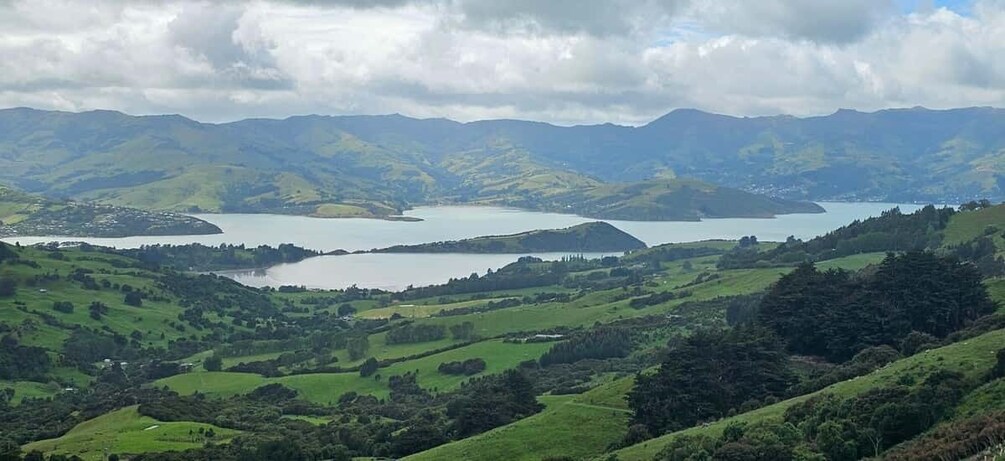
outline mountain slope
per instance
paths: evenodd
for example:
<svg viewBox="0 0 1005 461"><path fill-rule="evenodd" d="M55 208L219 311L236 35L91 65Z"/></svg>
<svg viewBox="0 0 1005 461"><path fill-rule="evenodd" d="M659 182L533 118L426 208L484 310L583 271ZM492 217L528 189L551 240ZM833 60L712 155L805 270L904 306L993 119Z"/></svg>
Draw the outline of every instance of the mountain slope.
<svg viewBox="0 0 1005 461"><path fill-rule="evenodd" d="M420 120L400 116L294 117L283 120L247 120L224 124L203 124L178 116L134 117L107 111L71 113L18 109L0 110L0 179L31 192L160 210L224 212L272 212L327 216L385 217L415 204L463 202L490 203L575 212L578 199L604 193L604 199L633 189L610 184L660 178L694 178L723 186L793 199L827 199L962 202L975 197L1005 198L1001 180L1005 165L1005 110L984 107L943 111L909 109L862 113L844 110L826 117L797 118L788 116L739 118L686 110L676 111L638 128L609 125L561 127L541 123L506 120L459 123L442 119ZM709 214L690 209L668 214L622 207L634 219L688 219ZM639 194L624 199L652 203L656 198ZM801 211L800 207L779 206L785 212ZM592 207L605 212L619 212L593 203Z"/></svg>

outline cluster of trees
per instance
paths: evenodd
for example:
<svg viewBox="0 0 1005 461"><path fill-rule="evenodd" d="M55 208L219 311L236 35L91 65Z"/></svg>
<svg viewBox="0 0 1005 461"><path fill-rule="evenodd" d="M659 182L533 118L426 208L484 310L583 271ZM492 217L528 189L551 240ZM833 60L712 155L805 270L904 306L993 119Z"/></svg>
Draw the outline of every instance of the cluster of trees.
<svg viewBox="0 0 1005 461"><path fill-rule="evenodd" d="M108 306L103 303L99 301L94 301L89 305L88 309L90 317L95 320L99 320L108 313Z"/></svg>
<svg viewBox="0 0 1005 461"><path fill-rule="evenodd" d="M935 248L941 241L941 232L956 212L951 208L939 208L929 205L913 213L903 214L898 207L884 212L878 217L873 217L862 221L856 220L850 224L805 242L791 237L784 243L768 251L759 251L756 246L738 247L722 256L718 264L720 268L738 268L785 265L809 261L821 261L859 253L890 251L908 251Z"/></svg>
<svg viewBox="0 0 1005 461"><path fill-rule="evenodd" d="M558 343L540 357L539 362L542 366L565 363L571 363L585 359L602 359L616 357L624 357L630 354L634 346L634 341L631 333L627 328L609 327L591 329L586 332L574 335L569 340Z"/></svg>
<svg viewBox="0 0 1005 461"><path fill-rule="evenodd" d="M962 260L972 262L984 276L998 276L1005 275L1005 259L997 255L998 250L992 236L1000 231L995 226L989 226L985 231L985 235L979 236L970 241L951 246L947 251Z"/></svg>
<svg viewBox="0 0 1005 461"><path fill-rule="evenodd" d="M68 362L79 366L86 367L91 363L97 362L106 358L119 359L131 359L141 353L137 348L130 344L129 339L123 335L85 328L77 328L72 331L70 335L64 342L62 348L63 359Z"/></svg>
<svg viewBox="0 0 1005 461"><path fill-rule="evenodd" d="M8 334L0 338L0 379L13 380L35 380L43 378L52 366L51 361L45 349L38 347L21 345L15 336Z"/></svg>
<svg viewBox="0 0 1005 461"><path fill-rule="evenodd" d="M541 270L532 268L533 262L527 262L522 258L517 262L513 263L497 271L481 276L473 272L468 278L450 279L446 284L421 287L413 287L403 291L391 294L391 298L395 300L407 300L470 293L521 289L559 284L565 276L564 272L549 269Z"/></svg>
<svg viewBox="0 0 1005 461"><path fill-rule="evenodd" d="M912 441L888 451L883 458L890 461L937 461L961 459L969 459L988 450L1005 445L1005 411L1000 410L952 421L942 425Z"/></svg>
<svg viewBox="0 0 1005 461"><path fill-rule="evenodd" d="M846 400L827 393L788 408L781 422L763 422L750 425L735 423L727 426L720 437L684 436L676 438L657 456L657 460L678 461L700 459L765 460L825 459L829 461L850 461L879 456L891 447L917 436L947 416L965 393L967 386L962 374L940 370L915 387L900 385L872 390ZM892 459L960 459L956 458L939 458L926 454L918 457Z"/></svg>
<svg viewBox="0 0 1005 461"><path fill-rule="evenodd" d="M136 259L152 267L163 266L179 270L189 270L202 271L234 269L256 267L266 267L284 263L292 263L323 254L320 252L306 249L290 244L281 244L276 248L264 245L252 248L248 248L243 245L222 244L216 247L199 244L189 244L185 245L153 245L143 246L137 249L125 249L105 250Z"/></svg>
<svg viewBox="0 0 1005 461"><path fill-rule="evenodd" d="M486 366L486 362L480 358L473 358L462 361L442 362L438 367L438 371L443 374L454 375L462 375L469 376L477 374L485 370Z"/></svg>
<svg viewBox="0 0 1005 461"><path fill-rule="evenodd" d="M446 328L442 325L417 324L411 323L406 323L389 330L386 336L386 343L390 345L394 344L415 343L440 340L446 337Z"/></svg>
<svg viewBox="0 0 1005 461"><path fill-rule="evenodd" d="M860 277L841 270L818 271L811 263L801 265L778 281L761 300L757 321L773 330L786 341L790 351L801 354L823 356L835 361L844 361L866 347L884 344L896 346L913 331L942 338L980 317L994 311L995 306L981 281L981 275L973 266L925 252L910 252L900 255L889 254L875 271Z"/></svg>
<svg viewBox="0 0 1005 461"><path fill-rule="evenodd" d="M764 328L749 326L722 331L702 330L682 340L668 350L658 371L651 374L641 373L636 378L636 384L629 394L628 403L633 412L631 424L643 426L650 434L656 435L689 427L703 421L715 420L731 413L755 408L763 402L781 398L789 386L795 382L795 377L789 367L783 344L774 334Z"/></svg>

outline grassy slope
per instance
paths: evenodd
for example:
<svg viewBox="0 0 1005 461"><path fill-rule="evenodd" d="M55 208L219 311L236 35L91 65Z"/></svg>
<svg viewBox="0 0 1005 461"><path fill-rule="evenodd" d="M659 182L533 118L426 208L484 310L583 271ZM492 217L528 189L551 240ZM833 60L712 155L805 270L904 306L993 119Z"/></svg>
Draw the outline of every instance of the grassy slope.
<svg viewBox="0 0 1005 461"><path fill-rule="evenodd" d="M87 290L79 284L61 280L42 282L32 289L21 285L15 296L0 303L0 319L11 325L20 325L20 340L24 345L40 346L55 352L61 350L62 342L69 336L69 326L78 325L99 329L105 326L127 337L135 330L143 335L142 343L147 346L166 347L167 341L189 335L191 331L183 333L169 327L168 322L176 321L182 310L172 299L166 302L144 300L142 308L125 305L123 293L111 289ZM32 248L22 248L20 254L21 258L35 261L42 266L36 269L25 265L0 265L0 275L13 277L23 280L52 271L64 276L77 268L93 270L92 276L99 282L106 279L111 283L128 284L135 288L154 288L156 273L131 268L125 269L115 268L113 264L129 266L130 260L118 256L72 250L65 250L66 260L55 260L48 257L46 252ZM99 321L89 317L88 307L93 301L100 301L109 307L108 314ZM66 314L54 311L52 307L55 301L70 301L76 306L72 313ZM53 315L68 326L64 328L48 325L33 310ZM14 301L24 303L25 312L15 308Z"/></svg>
<svg viewBox="0 0 1005 461"><path fill-rule="evenodd" d="M413 461L452 459L461 459L473 461L487 461L501 459L535 461L550 456L568 456L577 458L602 452L610 444L617 441L624 432L629 415L623 396L632 385L632 378L624 378L575 396L545 396L539 400L547 405L546 409L538 414L476 436L440 446L405 458Z"/></svg>
<svg viewBox="0 0 1005 461"><path fill-rule="evenodd" d="M1005 330L998 330L974 338L900 360L884 368L865 376L835 384L815 393L787 400L730 418L726 418L703 427L695 427L656 438L615 452L620 461L650 460L674 438L683 435L702 435L717 436L731 422L748 422L780 418L788 407L819 393L828 392L847 397L856 395L873 388L895 384L899 377L910 375L921 378L938 369L947 369L959 371L971 376L979 376L988 372L995 362L995 354L1005 343Z"/></svg>
<svg viewBox="0 0 1005 461"><path fill-rule="evenodd" d="M219 442L226 442L239 432L207 424L190 422L162 422L139 414L136 406L129 406L81 423L59 438L34 442L25 446L23 451L39 450L45 453L75 454L86 460L103 460L105 448L110 453L130 453L176 451L200 447L203 443L202 439L190 436L190 431L196 432L200 429L212 429L216 434L212 440Z"/></svg>
<svg viewBox="0 0 1005 461"><path fill-rule="evenodd" d="M1001 230L1005 230L1005 205L1000 205L974 212L962 212L954 215L944 231L943 245L952 245L968 241L983 234L987 226L996 226L1000 230L996 234L996 243L1000 247L1002 242L1000 238Z"/></svg>

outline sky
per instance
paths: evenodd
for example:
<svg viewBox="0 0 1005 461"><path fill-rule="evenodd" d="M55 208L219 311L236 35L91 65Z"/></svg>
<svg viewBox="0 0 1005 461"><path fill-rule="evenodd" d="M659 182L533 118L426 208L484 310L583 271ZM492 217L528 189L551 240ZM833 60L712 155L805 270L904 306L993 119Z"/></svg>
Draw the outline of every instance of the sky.
<svg viewBox="0 0 1005 461"><path fill-rule="evenodd" d="M174 113L209 122L315 113L335 115L399 113L416 117L443 117L464 121L493 118L518 118L566 125L590 123L642 124L680 107L743 116L786 114L801 116L829 114L842 107L866 111L895 107L1005 106L1005 0L302 0L298 1L0 0L0 106L79 111L108 108L136 115Z"/></svg>

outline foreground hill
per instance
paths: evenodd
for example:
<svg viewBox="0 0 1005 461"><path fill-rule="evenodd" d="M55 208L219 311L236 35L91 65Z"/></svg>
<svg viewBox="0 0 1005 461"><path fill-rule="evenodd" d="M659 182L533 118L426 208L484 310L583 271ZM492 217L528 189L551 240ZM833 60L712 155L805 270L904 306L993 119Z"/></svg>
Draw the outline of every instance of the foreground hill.
<svg viewBox="0 0 1005 461"><path fill-rule="evenodd" d="M516 253L539 252L622 252L646 248L646 244L640 240L606 222L591 222L556 230L537 230L514 234L497 236L486 236L456 241L450 241L413 245L401 245L372 251L378 253Z"/></svg>
<svg viewBox="0 0 1005 461"><path fill-rule="evenodd" d="M388 217L418 203L495 203L544 210L578 212L598 218L681 219L718 215L676 198L663 200L662 194L615 185L659 178L692 178L731 188L802 200L843 199L961 203L974 197L1002 198L1000 158L1005 147L1005 112L999 109L974 108L945 111L913 109L860 113L846 110L821 118L771 117L739 118L681 110L638 128L609 125L562 127L539 123L505 120L459 123L441 119L418 120L400 116L294 117L283 120L247 120L224 124L206 124L175 116L133 117L109 111L70 113L15 109L0 111L0 179L29 191L147 209L182 211L276 212L323 216ZM758 216L807 210L779 203L773 208L751 206ZM731 194L732 206L717 211L731 217L746 205ZM646 210L639 198L657 205Z"/></svg>
<svg viewBox="0 0 1005 461"><path fill-rule="evenodd" d="M131 208L83 202L49 200L38 196L22 193L0 185L0 237L11 237L21 235L44 236L117 237L144 235L191 235L214 234L223 232L216 226L201 219L170 212L152 212Z"/></svg>

